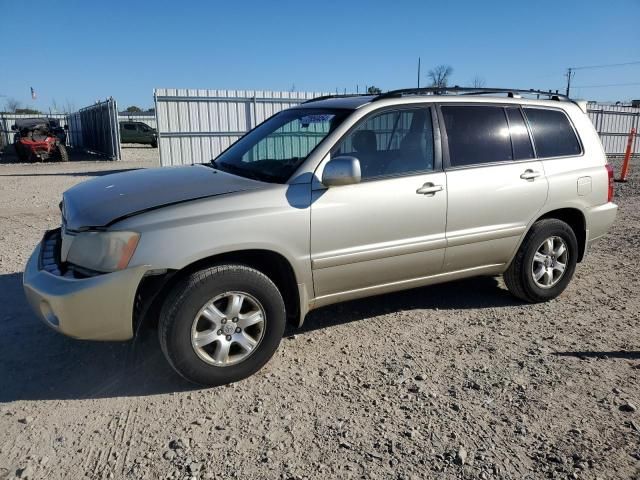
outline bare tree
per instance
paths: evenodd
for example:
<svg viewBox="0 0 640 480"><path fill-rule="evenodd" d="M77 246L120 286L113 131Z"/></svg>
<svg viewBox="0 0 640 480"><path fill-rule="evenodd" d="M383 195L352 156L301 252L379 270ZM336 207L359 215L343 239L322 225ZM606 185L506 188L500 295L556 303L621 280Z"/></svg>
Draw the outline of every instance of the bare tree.
<svg viewBox="0 0 640 480"><path fill-rule="evenodd" d="M68 113L66 114L72 113L78 111L74 102L68 99L65 101L64 108L64 113Z"/></svg>
<svg viewBox="0 0 640 480"><path fill-rule="evenodd" d="M475 88L483 88L486 86L486 82L484 78L478 75L475 75L471 82L471 86Z"/></svg>
<svg viewBox="0 0 640 480"><path fill-rule="evenodd" d="M453 68L451 66L442 64L444 65L439 65L428 71L427 77L431 82L431 86L441 88L447 87L449 79L453 72Z"/></svg>
<svg viewBox="0 0 640 480"><path fill-rule="evenodd" d="M8 98L5 102L5 110L10 113L15 113L17 109L19 109L21 105L19 101L14 98Z"/></svg>

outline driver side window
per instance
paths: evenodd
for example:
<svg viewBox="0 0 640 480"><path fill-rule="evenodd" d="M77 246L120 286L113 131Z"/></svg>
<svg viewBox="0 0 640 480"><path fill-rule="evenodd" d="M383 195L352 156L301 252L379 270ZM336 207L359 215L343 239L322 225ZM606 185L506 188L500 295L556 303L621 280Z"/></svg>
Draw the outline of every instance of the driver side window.
<svg viewBox="0 0 640 480"><path fill-rule="evenodd" d="M413 172L432 171L434 164L434 151L433 128L430 108L414 108L412 109L388 110L383 113L369 117L363 121L338 144L331 152L331 158L341 155L349 155L358 158L361 163L362 180L378 177L407 174Z"/></svg>

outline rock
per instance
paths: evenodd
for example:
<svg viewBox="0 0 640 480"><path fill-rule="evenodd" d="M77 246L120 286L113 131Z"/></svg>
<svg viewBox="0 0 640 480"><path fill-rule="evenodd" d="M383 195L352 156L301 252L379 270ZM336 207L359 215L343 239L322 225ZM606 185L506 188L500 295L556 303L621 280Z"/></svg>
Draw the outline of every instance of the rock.
<svg viewBox="0 0 640 480"><path fill-rule="evenodd" d="M193 474L195 474L199 472L202 467L201 463L197 462L191 462L188 467L189 471Z"/></svg>
<svg viewBox="0 0 640 480"><path fill-rule="evenodd" d="M199 426L200 426L204 424L205 422L205 418L198 418L192 423Z"/></svg>
<svg viewBox="0 0 640 480"><path fill-rule="evenodd" d="M417 381L423 381L425 380L425 376L421 374L419 374L414 377L414 379Z"/></svg>
<svg viewBox="0 0 640 480"><path fill-rule="evenodd" d="M630 402L626 402L626 403L620 406L619 409L620 411L632 413L637 411L637 407L632 403Z"/></svg>
<svg viewBox="0 0 640 480"><path fill-rule="evenodd" d="M33 422L33 417L29 416L26 416L28 417L21 418L17 421L20 423L25 424L25 425Z"/></svg>
<svg viewBox="0 0 640 480"><path fill-rule="evenodd" d="M26 466L25 468L17 469L16 474L17 478L24 479L30 479L34 477L34 469L30 466Z"/></svg>
<svg viewBox="0 0 640 480"><path fill-rule="evenodd" d="M176 455L175 451L172 450L168 450L164 452L163 457L164 458L167 460L171 461L172 460L176 457Z"/></svg>
<svg viewBox="0 0 640 480"><path fill-rule="evenodd" d="M613 393L616 394L620 394L621 392L618 388L614 387L612 390Z"/></svg>
<svg viewBox="0 0 640 480"><path fill-rule="evenodd" d="M455 458L455 462L460 465L464 465L466 463L467 457L467 451L461 446L457 452Z"/></svg>

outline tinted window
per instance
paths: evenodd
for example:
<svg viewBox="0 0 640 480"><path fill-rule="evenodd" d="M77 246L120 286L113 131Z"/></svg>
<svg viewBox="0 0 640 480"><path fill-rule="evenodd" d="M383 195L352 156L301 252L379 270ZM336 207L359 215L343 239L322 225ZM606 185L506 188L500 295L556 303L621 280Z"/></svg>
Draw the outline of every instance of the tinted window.
<svg viewBox="0 0 640 480"><path fill-rule="evenodd" d="M430 108L426 108L389 111L370 117L359 124L331 153L333 157L340 155L351 155L357 157L360 161L363 179L381 176L403 174L416 171L432 170L434 165L433 128Z"/></svg>
<svg viewBox="0 0 640 480"><path fill-rule="evenodd" d="M136 130L136 126L133 124L124 124L124 129L127 130Z"/></svg>
<svg viewBox="0 0 640 480"><path fill-rule="evenodd" d="M563 112L556 110L552 110L525 108L525 113L531 126L533 136L538 157L549 157L573 155L579 155L581 151L580 145L573 129L567 117Z"/></svg>
<svg viewBox="0 0 640 480"><path fill-rule="evenodd" d="M442 111L448 139L449 153L451 166L461 166L502 161L512 160L512 150L507 119L503 108L490 106L443 106Z"/></svg>
<svg viewBox="0 0 640 480"><path fill-rule="evenodd" d="M528 130L525 123L521 112L519 108L507 108L506 110L509 123L509 128L513 151L513 159L518 160L530 159L534 158L534 154Z"/></svg>

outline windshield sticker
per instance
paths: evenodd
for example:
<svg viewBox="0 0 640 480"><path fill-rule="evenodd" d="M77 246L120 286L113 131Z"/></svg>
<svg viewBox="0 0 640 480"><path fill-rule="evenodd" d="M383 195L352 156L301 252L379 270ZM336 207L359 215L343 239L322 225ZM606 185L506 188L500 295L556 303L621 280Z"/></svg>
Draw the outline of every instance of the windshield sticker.
<svg viewBox="0 0 640 480"><path fill-rule="evenodd" d="M300 121L303 126L307 126L312 123L321 123L330 121L335 116L331 114L315 114L313 115L307 115L300 118Z"/></svg>

